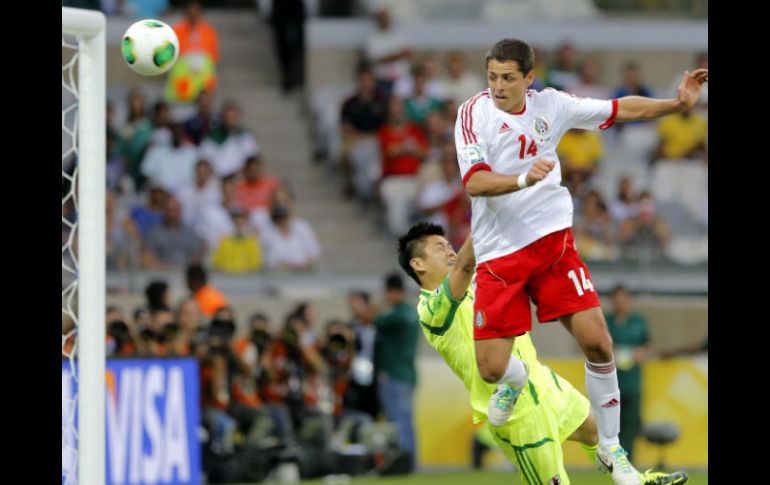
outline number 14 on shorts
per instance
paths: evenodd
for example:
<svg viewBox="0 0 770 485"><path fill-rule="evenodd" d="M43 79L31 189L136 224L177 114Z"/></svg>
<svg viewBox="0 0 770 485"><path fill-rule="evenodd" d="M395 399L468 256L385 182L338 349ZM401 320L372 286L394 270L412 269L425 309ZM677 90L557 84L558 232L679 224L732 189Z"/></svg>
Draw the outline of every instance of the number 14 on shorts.
<svg viewBox="0 0 770 485"><path fill-rule="evenodd" d="M595 291L592 282L586 277L585 273L584 268L580 267L579 269L580 277L580 281L579 279L575 271L576 270L570 270L567 275L572 281L579 296L583 296L586 291Z"/></svg>

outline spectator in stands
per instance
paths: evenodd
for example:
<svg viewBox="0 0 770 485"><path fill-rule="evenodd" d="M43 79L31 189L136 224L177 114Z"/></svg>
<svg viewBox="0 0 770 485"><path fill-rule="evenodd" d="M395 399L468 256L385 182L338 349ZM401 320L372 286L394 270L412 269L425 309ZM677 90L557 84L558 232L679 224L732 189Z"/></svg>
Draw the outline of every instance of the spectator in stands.
<svg viewBox="0 0 770 485"><path fill-rule="evenodd" d="M647 245L660 250L666 247L670 239L670 230L667 222L660 217L656 215L654 202L651 194L644 190L639 196L638 207L638 211L635 216L626 219L620 227L619 237L621 242L627 249L633 246Z"/></svg>
<svg viewBox="0 0 770 485"><path fill-rule="evenodd" d="M130 218L138 233L143 240L147 238L151 229L162 222L163 218L163 212L166 206L170 194L160 187L151 187L146 196L146 202L143 204L137 204L133 206L130 212Z"/></svg>
<svg viewBox="0 0 770 485"><path fill-rule="evenodd" d="M209 445L211 451L218 455L224 455L231 454L234 450L235 433L237 429L237 421L226 413L231 401L228 377L229 373L228 350L221 342L222 338L215 334L210 334L206 347L206 354L201 363L201 405L204 424L209 431L210 438Z"/></svg>
<svg viewBox="0 0 770 485"><path fill-rule="evenodd" d="M177 307L175 319L179 329L179 336L185 348L181 355L197 356L198 344L203 338L202 314L196 300L191 297L181 301Z"/></svg>
<svg viewBox="0 0 770 485"><path fill-rule="evenodd" d="M185 18L176 23L172 27L177 35L179 42L179 57L169 73L166 90L166 100L181 102L191 102L198 98L199 94L203 91L214 93L217 84L216 67L220 60L219 41L216 29L203 18L202 5L201 0L187 0L185 7Z"/></svg>
<svg viewBox="0 0 770 485"><path fill-rule="evenodd" d="M641 66L635 61L631 60L624 63L621 74L622 80L622 84L617 87L612 97L618 99L627 96L633 96L654 97L653 91L647 84L643 82ZM615 123L612 128L617 133L623 132L629 134L625 127L632 126L643 128L651 125L650 121L632 121L625 123ZM647 146L646 140L652 137L646 135L648 130L644 130L641 134L643 138L641 142L643 147ZM634 140L627 140L624 142L621 138L621 143L635 145ZM681 77L677 82L681 82Z"/></svg>
<svg viewBox="0 0 770 485"><path fill-rule="evenodd" d="M213 269L227 273L246 273L258 271L262 268L262 250L254 228L250 226L247 213L242 210L236 210L231 213L235 231L234 235L222 239L214 252L212 264Z"/></svg>
<svg viewBox="0 0 770 485"><path fill-rule="evenodd" d="M557 49L556 56L556 60L554 64L548 71L545 83L547 87L552 87L559 90L566 90L567 87L578 83L579 78L576 72L576 52L573 46L569 42L565 42Z"/></svg>
<svg viewBox="0 0 770 485"><path fill-rule="evenodd" d="M264 314L259 312L252 315L249 321L249 337L251 341L256 347L261 358L263 356L272 339L272 334L268 317Z"/></svg>
<svg viewBox="0 0 770 485"><path fill-rule="evenodd" d="M106 310L107 346L106 353L108 357L129 357L136 354L136 346L135 341L138 337L134 328L128 324L123 312L118 307L107 307Z"/></svg>
<svg viewBox="0 0 770 485"><path fill-rule="evenodd" d="M166 327L174 323L174 314L166 308L163 308L150 312L150 317L149 324L143 328L139 328L140 342L139 348L142 356L161 357L165 356L169 353L170 347L167 340L168 334Z"/></svg>
<svg viewBox="0 0 770 485"><path fill-rule="evenodd" d="M603 145L601 137L595 131L572 128L562 138L557 148L557 152L562 165L563 177L569 179L573 173L579 175L583 182L587 182L596 171L600 163L603 156Z"/></svg>
<svg viewBox="0 0 770 485"><path fill-rule="evenodd" d="M235 198L237 185L239 178L235 175L221 179L221 189L220 203L205 206L195 222L194 228L199 237L203 238L206 242L207 248L212 251L218 247L219 243L222 239L234 235L235 229L231 215L232 210L246 210L238 205Z"/></svg>
<svg viewBox="0 0 770 485"><path fill-rule="evenodd" d="M183 126L174 122L170 127L171 138L168 143L164 142L153 143L147 151L142 161L141 172L153 186L159 186L172 193L176 192L183 187L191 185L195 178L195 166L199 159L197 147L186 139Z"/></svg>
<svg viewBox="0 0 770 485"><path fill-rule="evenodd" d="M317 309L315 305L310 302L305 301L298 304L290 314L291 317L295 317L299 319L298 321L303 325L304 329L303 336L307 341L304 343L311 344L316 343L317 339L316 330L318 319Z"/></svg>
<svg viewBox="0 0 770 485"><path fill-rule="evenodd" d="M618 254L613 231L612 221L603 198L596 190L590 190L581 206L581 210L575 218L573 228L577 245L586 259L597 261L615 260Z"/></svg>
<svg viewBox="0 0 770 485"><path fill-rule="evenodd" d="M607 326L613 342L613 348L617 369L618 383L622 405L620 412L620 432L619 437L621 445L628 455L629 460L633 460L634 442L640 431L641 426L642 388L642 376L640 364L645 360L649 352L648 320L640 313L632 311L632 299L629 290L621 285L614 288L611 295L612 301L612 312L606 314Z"/></svg>
<svg viewBox="0 0 770 485"><path fill-rule="evenodd" d="M212 104L213 94L203 89L198 96L197 101L197 112L191 117L184 122L185 132L191 141L197 146L203 141L220 122L219 118L213 111Z"/></svg>
<svg viewBox="0 0 770 485"><path fill-rule="evenodd" d="M417 377L415 363L420 328L417 313L413 305L407 302L402 276L394 273L387 276L385 280L385 295L389 308L378 316L375 321L377 332L375 355L380 400L388 421L395 423L399 432L400 444L410 455L410 470L416 468L416 448L413 424L413 400Z"/></svg>
<svg viewBox="0 0 770 485"><path fill-rule="evenodd" d="M427 182L421 189L417 203L421 220L432 222L446 228L450 226L450 219L455 215L453 214L462 203L461 199L466 197L457 162L454 138L450 136L445 136L441 148L442 152L441 165L441 178Z"/></svg>
<svg viewBox="0 0 770 485"><path fill-rule="evenodd" d="M443 89L447 100L451 100L457 105L461 104L485 88L484 80L479 76L466 70L466 66L467 62L464 54L460 51L450 51L447 55L446 65L448 76L441 80Z"/></svg>
<svg viewBox="0 0 770 485"><path fill-rule="evenodd" d="M186 274L186 283L194 299L198 304L201 313L207 317L212 317L220 308L228 306L228 300L224 294L208 282L208 276L206 270L199 264L194 264L187 267Z"/></svg>
<svg viewBox="0 0 770 485"><path fill-rule="evenodd" d="M247 158L243 171L244 177L237 183L236 188L235 200L236 204L250 212L256 210L268 211L274 193L281 184L280 180L276 176L265 174L262 159L257 155L253 155Z"/></svg>
<svg viewBox="0 0 770 485"><path fill-rule="evenodd" d="M265 251L265 262L268 267L275 270L306 271L313 269L320 255L320 247L314 231L307 221L290 213L288 209L281 204L274 204L271 213L272 224L267 227L263 236Z"/></svg>
<svg viewBox="0 0 770 485"><path fill-rule="evenodd" d="M670 160L695 159L705 159L707 153L708 127L706 119L694 109L668 116L658 121L658 133L661 138L655 153L655 160L663 159Z"/></svg>
<svg viewBox="0 0 770 485"><path fill-rule="evenodd" d="M172 121L170 105L164 101L157 101L154 105L152 118L153 130L150 136L150 147L154 145L170 144L172 138L171 127Z"/></svg>
<svg viewBox="0 0 770 485"><path fill-rule="evenodd" d="M285 94L296 88L302 89L304 85L305 45L305 31L306 10L304 0L273 0L270 16L270 23L273 30L275 46L281 74L281 87Z"/></svg>
<svg viewBox="0 0 770 485"><path fill-rule="evenodd" d="M159 311L168 311L170 308L170 301L171 299L170 290L167 282L163 280L152 280L145 288L146 307L149 311L151 315Z"/></svg>
<svg viewBox="0 0 770 485"><path fill-rule="evenodd" d="M228 416L234 418L237 423L237 429L247 441L253 430L257 419L264 414L261 410L262 404L257 387L257 378L260 370L258 350L249 339L236 335L237 326L232 311L228 306L219 309L209 327L208 334L208 342L209 350L219 353L226 358L228 370L227 383L230 399L226 409Z"/></svg>
<svg viewBox="0 0 770 485"><path fill-rule="evenodd" d="M274 226L271 218L272 207L277 204L282 206L287 209L290 215L296 215L296 208L293 194L288 184L282 182L274 191L267 209L254 209L249 215L249 219L252 226L256 228L260 234L266 233Z"/></svg>
<svg viewBox="0 0 770 485"><path fill-rule="evenodd" d="M330 320L326 325L324 330L319 339L319 352L325 361L326 375L331 389L332 399L332 413L335 419L335 423L338 423L344 412L354 410L350 407L351 403L346 397L352 381L352 367L355 356L355 336L352 329L339 320Z"/></svg>
<svg viewBox="0 0 770 485"><path fill-rule="evenodd" d="M119 202L113 190L107 189L106 194L106 216L105 225L107 234L106 239L106 264L108 270L124 270L128 268L134 251L139 247L140 240L138 231L125 210Z"/></svg>
<svg viewBox="0 0 770 485"><path fill-rule="evenodd" d="M628 177L622 177L619 182L617 196L610 204L609 210L615 224L622 224L625 220L638 215L637 195L633 188L631 179Z"/></svg>
<svg viewBox="0 0 770 485"><path fill-rule="evenodd" d="M352 316L349 324L354 334L356 355L352 365L352 377L347 393L346 400L350 408L367 414L375 420L380 410L377 386L376 371L374 367L376 332L374 321L378 309L371 303L369 293L362 291L349 292L348 299L349 308Z"/></svg>
<svg viewBox="0 0 770 485"><path fill-rule="evenodd" d="M585 98L602 99L609 99L609 90L600 82L601 66L597 58L591 57L587 57L580 62L578 66L578 81L566 87L567 91L576 96Z"/></svg>
<svg viewBox="0 0 770 485"><path fill-rule="evenodd" d="M377 30L366 40L365 51L366 59L374 64L376 76L380 85L379 89L389 96L395 83L402 77L408 75L409 61L411 54L407 41L402 34L393 30L390 11L384 6L380 6L376 13Z"/></svg>
<svg viewBox="0 0 770 485"><path fill-rule="evenodd" d="M193 183L180 187L176 194L182 208L182 214L184 223L193 227L203 218L206 211L210 208L220 206L222 201L222 194L220 186L220 181L213 176L213 170L210 163L207 160L201 159L196 162L194 172L194 179Z"/></svg>
<svg viewBox="0 0 770 485"><path fill-rule="evenodd" d="M127 171L127 167L125 153L126 151L125 142L121 133L114 125L113 118L114 110L113 103L107 99L106 108L106 163L107 187L114 190L117 190L123 176Z"/></svg>
<svg viewBox="0 0 770 485"><path fill-rule="evenodd" d="M342 146L342 164L345 180L344 194L349 198L355 192L362 201L368 202L372 198L373 188L379 169L379 151L377 143L377 131L385 121L387 112L387 98L376 90L376 80L371 65L364 61L356 67L356 92L344 101L341 112Z"/></svg>
<svg viewBox="0 0 770 485"><path fill-rule="evenodd" d="M546 51L543 50L537 47L533 47L533 49L535 64L534 68L535 78L533 82L530 86L530 89L540 91L546 87L545 81L548 79L548 74L549 64Z"/></svg>
<svg viewBox="0 0 770 485"><path fill-rule="evenodd" d="M203 241L199 239L192 228L184 224L182 220L180 203L173 196L169 196L166 201L162 222L152 227L149 232L142 253L142 262L144 267L151 269L178 268L193 263L200 262L203 256L204 248Z"/></svg>
<svg viewBox="0 0 770 485"><path fill-rule="evenodd" d="M420 125L424 130L426 123L427 114L434 111L439 111L442 107L442 103L440 99L429 94L426 88L428 79L425 67L421 64L416 64L412 70L413 81L414 87L412 95L406 98L404 102L404 107L408 121Z"/></svg>
<svg viewBox="0 0 770 485"><path fill-rule="evenodd" d="M389 100L388 121L378 133L382 158L382 178L380 186L380 194L385 206L388 229L394 234L403 233L408 227L419 189L418 172L428 150L428 141L420 127L407 121L403 101L399 98L394 96Z"/></svg>
<svg viewBox="0 0 770 485"><path fill-rule="evenodd" d="M443 109L443 116L447 123L451 130L455 126L458 112L459 103L458 103L451 99L445 101Z"/></svg>
<svg viewBox="0 0 770 485"><path fill-rule="evenodd" d="M415 69L420 69L424 78L424 82L423 91L426 96L440 100L445 100L446 94L443 84L438 78L439 67L435 53L426 53L410 69L407 75L401 77L394 86L392 94L405 99L415 96L415 84L414 73Z"/></svg>
<svg viewBox="0 0 770 485"><path fill-rule="evenodd" d="M633 96L654 97L652 89L643 82L641 68L639 64L635 61L628 61L623 65L622 72L622 85L618 87L612 97L617 98L628 96ZM681 76L677 76L677 87L681 81ZM618 126L623 126L629 123L619 123ZM703 96L703 89L707 84L703 84L701 94Z"/></svg>
<svg viewBox="0 0 770 485"><path fill-rule="evenodd" d="M267 382L263 389L265 400L277 407L287 409L295 427L299 428L302 418L311 410L315 409L318 402L318 398L314 384L325 369L324 361L314 344L308 344L303 336L306 330L299 317L289 316L282 330L272 341L267 350L264 362L267 373Z"/></svg>
<svg viewBox="0 0 770 485"><path fill-rule="evenodd" d="M134 186L137 190L141 188L143 182L143 178L140 171L141 162L148 146L153 129L152 123L146 114L145 101L145 97L139 89L132 89L128 95L128 110L126 122L120 131L125 144L125 155L127 164L128 172L134 182Z"/></svg>
<svg viewBox="0 0 770 485"><path fill-rule="evenodd" d="M203 141L200 146L201 156L211 162L215 172L220 178L232 175L242 170L247 159L252 156L258 156L261 152L253 135L241 125L241 109L234 101L229 101L224 104L222 112L222 124L214 129Z"/></svg>

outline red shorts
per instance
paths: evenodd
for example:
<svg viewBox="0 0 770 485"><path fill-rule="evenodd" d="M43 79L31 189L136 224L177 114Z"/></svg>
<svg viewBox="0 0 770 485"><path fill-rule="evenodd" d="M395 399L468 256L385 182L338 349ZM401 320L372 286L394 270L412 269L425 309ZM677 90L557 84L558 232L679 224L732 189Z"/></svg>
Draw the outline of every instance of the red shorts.
<svg viewBox="0 0 770 485"><path fill-rule="evenodd" d="M599 299L593 287L589 270L577 253L571 227L547 235L514 253L479 264L476 269L476 291L474 307L474 339L479 340L493 338L517 336L531 330L532 324L530 297L537 308L537 317L540 322L552 321L562 316L599 306Z"/></svg>

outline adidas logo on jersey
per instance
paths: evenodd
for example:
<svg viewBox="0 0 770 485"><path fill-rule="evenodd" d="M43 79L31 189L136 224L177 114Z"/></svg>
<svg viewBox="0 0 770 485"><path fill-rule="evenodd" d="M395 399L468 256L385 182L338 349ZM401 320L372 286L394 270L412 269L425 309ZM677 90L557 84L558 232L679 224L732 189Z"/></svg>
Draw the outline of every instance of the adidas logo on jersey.
<svg viewBox="0 0 770 485"><path fill-rule="evenodd" d="M605 403L600 406L604 408L609 408L614 407L620 404L619 400L612 398L612 399Z"/></svg>
<svg viewBox="0 0 770 485"><path fill-rule="evenodd" d="M503 122L503 124L501 125L499 130L498 133L503 133L511 130L510 126L506 123L508 122Z"/></svg>

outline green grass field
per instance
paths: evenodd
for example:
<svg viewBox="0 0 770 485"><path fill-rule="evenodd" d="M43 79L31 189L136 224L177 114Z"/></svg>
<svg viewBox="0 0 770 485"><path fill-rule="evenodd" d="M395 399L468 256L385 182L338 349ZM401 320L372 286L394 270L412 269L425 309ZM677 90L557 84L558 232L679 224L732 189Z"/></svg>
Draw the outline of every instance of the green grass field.
<svg viewBox="0 0 770 485"><path fill-rule="evenodd" d="M459 471L458 472L424 473L402 477L373 478L373 477L351 479L350 482L337 480L336 481L320 479L299 482L304 485L321 484L327 485L348 483L352 485L366 484L387 485L473 485L477 484L490 485L521 485L518 473L514 472L483 471L479 472ZM571 485L613 485L610 478L597 472L570 472ZM690 478L687 485L703 485L708 483L708 472L688 472Z"/></svg>

